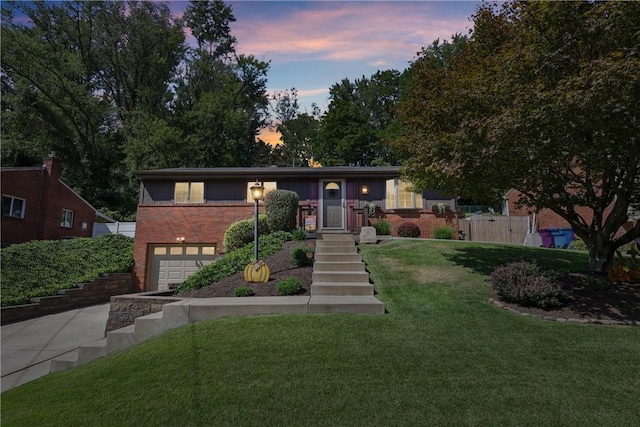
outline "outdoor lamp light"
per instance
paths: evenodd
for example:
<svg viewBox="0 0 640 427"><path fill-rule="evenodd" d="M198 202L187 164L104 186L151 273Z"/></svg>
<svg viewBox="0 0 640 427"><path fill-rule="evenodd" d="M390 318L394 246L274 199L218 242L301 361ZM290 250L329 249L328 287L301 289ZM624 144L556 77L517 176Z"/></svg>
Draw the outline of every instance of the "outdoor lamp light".
<svg viewBox="0 0 640 427"><path fill-rule="evenodd" d="M251 194L253 199L256 203L263 198L264 190L264 188L261 182L256 181L250 188Z"/></svg>
<svg viewBox="0 0 640 427"><path fill-rule="evenodd" d="M362 185L361 190L361 194L366 195L368 194L368 187L366 185Z"/></svg>
<svg viewBox="0 0 640 427"><path fill-rule="evenodd" d="M261 182L256 181L250 188L252 196L255 202L254 228L254 260L257 261L258 259L258 237L259 229L258 231L259 209L259 202L263 197L264 188Z"/></svg>

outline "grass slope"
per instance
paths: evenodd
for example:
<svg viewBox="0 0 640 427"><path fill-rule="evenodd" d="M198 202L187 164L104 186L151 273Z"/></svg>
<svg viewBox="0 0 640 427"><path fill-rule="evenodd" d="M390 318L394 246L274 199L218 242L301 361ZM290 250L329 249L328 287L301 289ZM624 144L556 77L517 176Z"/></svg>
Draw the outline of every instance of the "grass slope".
<svg viewBox="0 0 640 427"><path fill-rule="evenodd" d="M640 424L637 395L640 384L640 328L563 324L514 315L488 304L486 275L498 262L525 257L556 268L577 269L586 267L585 253L454 242L404 240L362 249L379 297L390 311L385 316L335 315L270 316L209 321L176 329L122 352L69 371L49 375L2 394L2 426L45 425L114 425L164 426L313 425L339 426L406 425L631 426Z"/></svg>

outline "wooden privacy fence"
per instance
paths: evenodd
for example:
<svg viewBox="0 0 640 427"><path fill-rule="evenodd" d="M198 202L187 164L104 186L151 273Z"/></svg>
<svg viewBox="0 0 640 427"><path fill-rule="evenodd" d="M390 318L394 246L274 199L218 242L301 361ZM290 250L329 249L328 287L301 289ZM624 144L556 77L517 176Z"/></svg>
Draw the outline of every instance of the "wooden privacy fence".
<svg viewBox="0 0 640 427"><path fill-rule="evenodd" d="M529 225L529 218L525 216L487 216L476 215L459 220L459 228L465 235L465 240L485 242L494 242L518 244L524 244L525 239Z"/></svg>

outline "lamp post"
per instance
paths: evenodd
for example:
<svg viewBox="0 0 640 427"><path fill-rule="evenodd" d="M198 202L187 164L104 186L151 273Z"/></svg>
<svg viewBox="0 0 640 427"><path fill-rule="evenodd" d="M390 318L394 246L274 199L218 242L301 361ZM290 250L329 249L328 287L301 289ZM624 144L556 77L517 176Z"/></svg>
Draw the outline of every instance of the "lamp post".
<svg viewBox="0 0 640 427"><path fill-rule="evenodd" d="M258 226L259 218L259 202L263 197L264 192L264 188L261 182L256 181L253 186L250 187L252 197L255 202L254 227L254 261L258 261L258 236L259 230Z"/></svg>

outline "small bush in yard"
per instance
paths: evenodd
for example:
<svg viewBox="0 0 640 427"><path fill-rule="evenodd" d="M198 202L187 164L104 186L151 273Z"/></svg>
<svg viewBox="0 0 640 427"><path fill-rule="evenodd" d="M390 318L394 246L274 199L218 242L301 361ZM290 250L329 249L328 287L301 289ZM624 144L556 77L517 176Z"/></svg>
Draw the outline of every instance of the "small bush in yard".
<svg viewBox="0 0 640 427"><path fill-rule="evenodd" d="M532 306L544 308L561 306L566 299L567 296L557 281L555 273L541 269L537 264L525 261L519 261L500 266L493 271L489 279L493 288L504 301L516 303L525 306Z"/></svg>
<svg viewBox="0 0 640 427"><path fill-rule="evenodd" d="M227 252L243 247L245 245L254 241L254 219L245 219L231 224L224 234L223 241L224 250ZM269 230L266 215L260 213L258 221L258 230L260 236L269 234Z"/></svg>
<svg viewBox="0 0 640 427"><path fill-rule="evenodd" d="M292 249L290 253L291 259L294 265L298 266L298 267L302 266L313 265L313 260L314 250L306 246L299 246Z"/></svg>
<svg viewBox="0 0 640 427"><path fill-rule="evenodd" d="M433 232L433 237L436 239L447 239L449 240L453 238L454 233L454 229L451 227L436 227Z"/></svg>
<svg viewBox="0 0 640 427"><path fill-rule="evenodd" d="M249 297L253 295L253 288L244 286L240 286L236 288L234 292L236 297Z"/></svg>
<svg viewBox="0 0 640 427"><path fill-rule="evenodd" d="M407 223L401 224L398 228L398 237L408 237L415 238L419 237L421 233L419 227L415 223L409 222L405 222Z"/></svg>
<svg viewBox="0 0 640 427"><path fill-rule="evenodd" d="M306 240L308 236L306 230L303 228L297 228L291 232L292 236L292 240L299 241Z"/></svg>
<svg viewBox="0 0 640 427"><path fill-rule="evenodd" d="M573 249L578 250L588 250L588 248L587 246L582 239L578 238L572 242L572 245Z"/></svg>
<svg viewBox="0 0 640 427"><path fill-rule="evenodd" d="M276 189L265 194L264 200L265 210L268 221L268 226L271 231L281 231L292 232L296 227L296 216L298 211L299 199L297 193L288 190Z"/></svg>
<svg viewBox="0 0 640 427"><path fill-rule="evenodd" d="M391 227L392 229L391 223L383 219L378 219L374 225L373 225L376 231L377 236L378 235L390 235L391 233Z"/></svg>
<svg viewBox="0 0 640 427"><path fill-rule="evenodd" d="M278 283L277 287L277 291L278 295L284 296L291 295L297 295L301 293L303 288L301 283L299 279L294 277L290 277L292 278L285 279Z"/></svg>

